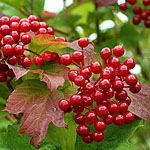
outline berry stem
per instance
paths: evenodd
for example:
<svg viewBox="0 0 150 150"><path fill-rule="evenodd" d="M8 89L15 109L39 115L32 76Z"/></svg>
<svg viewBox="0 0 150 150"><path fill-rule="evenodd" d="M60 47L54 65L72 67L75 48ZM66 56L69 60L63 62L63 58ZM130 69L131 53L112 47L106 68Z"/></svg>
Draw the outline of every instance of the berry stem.
<svg viewBox="0 0 150 150"><path fill-rule="evenodd" d="M30 7L32 13L33 11L33 0L31 0L31 2Z"/></svg>
<svg viewBox="0 0 150 150"><path fill-rule="evenodd" d="M7 86L12 93L14 89L12 87L10 83L12 79L11 77L11 79L7 80Z"/></svg>
<svg viewBox="0 0 150 150"><path fill-rule="evenodd" d="M38 56L40 56L40 55L33 51L29 49L23 49L30 52Z"/></svg>
<svg viewBox="0 0 150 150"><path fill-rule="evenodd" d="M82 58L82 67L84 67L84 52L82 47L83 60Z"/></svg>
<svg viewBox="0 0 150 150"><path fill-rule="evenodd" d="M28 17L29 15L25 13L25 12L20 9L19 10L24 16Z"/></svg>
<svg viewBox="0 0 150 150"><path fill-rule="evenodd" d="M96 85L101 78L101 74L98 79L95 81L94 85Z"/></svg>
<svg viewBox="0 0 150 150"><path fill-rule="evenodd" d="M81 69L82 68L79 64L72 60L72 63Z"/></svg>

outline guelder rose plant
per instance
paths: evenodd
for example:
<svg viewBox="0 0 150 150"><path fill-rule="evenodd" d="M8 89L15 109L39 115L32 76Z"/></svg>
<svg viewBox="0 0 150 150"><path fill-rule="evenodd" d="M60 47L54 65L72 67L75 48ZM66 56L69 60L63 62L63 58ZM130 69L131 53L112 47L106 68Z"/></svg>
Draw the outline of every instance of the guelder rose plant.
<svg viewBox="0 0 150 150"><path fill-rule="evenodd" d="M104 135L103 131L107 130L107 126L113 123L117 126L133 123L135 117L133 113L146 120L149 120L149 115L144 108L146 106L143 102L147 101L149 92L145 90L140 92L141 86L135 74L130 73L130 69L133 69L135 65L135 60L132 58L126 58L122 64L119 58L124 55L124 47L120 45L114 46L113 51L107 47L103 48L100 52L101 59L103 63L99 61L93 61L94 55L94 47L88 39L84 37L74 42L70 43L63 37L54 37L54 30L44 22L39 22L38 16L31 15L27 18L20 19L17 15L11 18L5 17L0 18L0 45L1 49L0 54L0 82L6 82L8 87L12 93L10 95L7 101L6 108L2 111L7 111L11 114L23 113L23 120L21 124L19 133L21 134L25 133L31 136L30 144L38 147L39 142L43 140L46 135L48 127L51 121L57 127L67 127L64 121L64 115L67 113L71 113L74 120L78 126L76 130L78 135L82 137L83 142L90 143L93 141L100 142L104 139ZM20 81L14 90L11 83L15 76L17 81L22 78L21 83ZM141 102L139 98L142 94L146 99ZM66 55L65 48L76 51L72 52L69 51ZM91 125L94 125L94 131L89 130ZM142 88L147 89L144 84L142 84ZM98 78L93 81L93 76ZM141 103L141 106L136 106Z"/></svg>

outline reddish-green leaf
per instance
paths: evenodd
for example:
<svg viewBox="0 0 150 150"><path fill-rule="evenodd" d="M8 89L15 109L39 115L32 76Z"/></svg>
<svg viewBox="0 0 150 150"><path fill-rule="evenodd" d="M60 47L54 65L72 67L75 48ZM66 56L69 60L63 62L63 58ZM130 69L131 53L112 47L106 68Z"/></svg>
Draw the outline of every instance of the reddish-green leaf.
<svg viewBox="0 0 150 150"><path fill-rule="evenodd" d="M3 111L7 111L12 114L22 113L24 114L24 118L21 125L19 133L21 134L25 133L31 136L32 137L30 143L37 147L39 142L43 140L46 135L49 123L52 122L56 126L61 127L65 127L64 118L64 113L59 109L58 105L58 101L64 97L63 93L60 91L55 91L51 94L44 83L37 80L26 80L26 81L16 87L16 88L9 97L8 100L6 107Z"/></svg>
<svg viewBox="0 0 150 150"><path fill-rule="evenodd" d="M134 94L129 91L128 90L128 94L131 98L132 102L129 107L129 110L135 114L139 117L146 120L150 120L150 85L147 85L143 83L141 83L141 86L142 88L140 92L136 94Z"/></svg>

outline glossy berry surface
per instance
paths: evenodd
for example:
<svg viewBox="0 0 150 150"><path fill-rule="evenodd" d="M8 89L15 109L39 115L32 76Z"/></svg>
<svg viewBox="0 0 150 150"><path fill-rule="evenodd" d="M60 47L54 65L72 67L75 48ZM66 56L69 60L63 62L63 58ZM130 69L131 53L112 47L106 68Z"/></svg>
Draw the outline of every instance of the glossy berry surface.
<svg viewBox="0 0 150 150"><path fill-rule="evenodd" d="M33 63L37 66L42 66L44 62L43 57L41 56L35 56L33 59Z"/></svg>
<svg viewBox="0 0 150 150"><path fill-rule="evenodd" d="M26 68L26 67L30 67L32 64L32 60L28 57L27 56L23 57L20 61L22 66Z"/></svg>
<svg viewBox="0 0 150 150"><path fill-rule="evenodd" d="M115 125L120 126L124 124L125 122L125 117L121 114L117 114L114 118L114 123Z"/></svg>
<svg viewBox="0 0 150 150"><path fill-rule="evenodd" d="M98 131L94 131L92 134L92 136L93 140L97 142L101 142L104 138L104 133Z"/></svg>
<svg viewBox="0 0 150 150"><path fill-rule="evenodd" d="M84 37L80 38L78 41L78 45L82 48L87 47L89 43L89 42L88 38Z"/></svg>
<svg viewBox="0 0 150 150"><path fill-rule="evenodd" d="M100 53L100 56L104 59L109 59L107 58L111 57L112 53L111 49L106 47L107 48L103 48Z"/></svg>
<svg viewBox="0 0 150 150"><path fill-rule="evenodd" d="M90 125L94 124L97 120L97 116L95 112L91 111L90 111L86 113L85 116L85 122Z"/></svg>
<svg viewBox="0 0 150 150"><path fill-rule="evenodd" d="M66 112L69 111L70 107L70 103L67 99L63 99L59 101L59 107L62 111Z"/></svg>
<svg viewBox="0 0 150 150"><path fill-rule="evenodd" d="M90 131L89 127L85 124L80 124L77 128L77 134L80 136L84 137L88 135L89 135L89 131Z"/></svg>
<svg viewBox="0 0 150 150"><path fill-rule="evenodd" d="M72 62L72 57L68 54L63 54L60 58L60 63L63 65L67 66L71 64Z"/></svg>
<svg viewBox="0 0 150 150"><path fill-rule="evenodd" d="M72 60L78 63L82 61L83 59L83 53L81 51L77 51L73 53L72 56Z"/></svg>

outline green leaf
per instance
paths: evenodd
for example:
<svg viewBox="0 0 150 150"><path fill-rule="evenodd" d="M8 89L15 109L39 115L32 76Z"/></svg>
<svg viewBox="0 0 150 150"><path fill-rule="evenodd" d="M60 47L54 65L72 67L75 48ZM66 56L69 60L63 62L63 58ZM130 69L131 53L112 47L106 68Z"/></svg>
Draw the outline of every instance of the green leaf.
<svg viewBox="0 0 150 150"><path fill-rule="evenodd" d="M20 8L25 5L26 0L2 0L0 1L9 5L19 9Z"/></svg>
<svg viewBox="0 0 150 150"><path fill-rule="evenodd" d="M44 139L44 143L45 142L56 145L61 147L61 150L75 150L76 134L77 136L76 132L76 128L77 126L73 119L73 118L72 114L66 114L65 119L65 121L68 125L68 129L61 127L59 128L53 125L54 124L50 124L50 126L49 126L46 138Z"/></svg>
<svg viewBox="0 0 150 150"><path fill-rule="evenodd" d="M76 150L133 150L133 147L128 143L128 139L130 136L130 135L134 133L136 129L142 125L142 123L141 119L137 118L136 118L134 122L131 124L126 124L120 127L117 126L113 124L106 127L106 131L105 129L104 134L105 136L103 141L99 143L93 142L90 144L86 144L82 141L81 137L78 137L77 139L76 146ZM92 128L92 129L90 127L91 131L95 130Z"/></svg>
<svg viewBox="0 0 150 150"><path fill-rule="evenodd" d="M19 126L8 126L8 132L0 132L0 150L35 150L37 149L32 146L28 144L28 142L30 138L29 136L24 134L25 135L18 135Z"/></svg>
<svg viewBox="0 0 150 150"><path fill-rule="evenodd" d="M0 83L0 97L5 98L3 99L7 99L11 92L10 91L5 83Z"/></svg>

